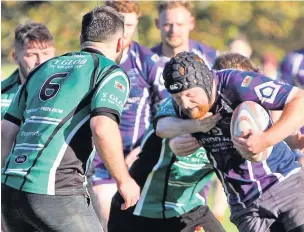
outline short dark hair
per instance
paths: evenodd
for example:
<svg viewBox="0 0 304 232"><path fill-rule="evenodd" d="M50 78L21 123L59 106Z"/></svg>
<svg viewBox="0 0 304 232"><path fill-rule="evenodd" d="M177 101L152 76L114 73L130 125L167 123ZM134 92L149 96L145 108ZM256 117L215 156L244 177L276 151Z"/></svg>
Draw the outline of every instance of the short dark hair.
<svg viewBox="0 0 304 232"><path fill-rule="evenodd" d="M114 8L107 6L98 6L88 13L83 16L82 23L81 36L83 42L87 41L98 42L104 42L108 41L112 39L114 35L121 31L123 34L124 30L124 17L118 12Z"/></svg>
<svg viewBox="0 0 304 232"><path fill-rule="evenodd" d="M15 36L14 45L16 50L19 47L23 48L28 45L30 46L35 44L39 44L53 46L54 44L54 39L47 27L44 24L31 22L23 25L19 25L15 30Z"/></svg>
<svg viewBox="0 0 304 232"><path fill-rule="evenodd" d="M236 69L246 71L250 71L257 72L261 71L252 63L250 59L240 54L236 53L227 53L216 58L215 63L214 61L213 69L219 70L226 69Z"/></svg>

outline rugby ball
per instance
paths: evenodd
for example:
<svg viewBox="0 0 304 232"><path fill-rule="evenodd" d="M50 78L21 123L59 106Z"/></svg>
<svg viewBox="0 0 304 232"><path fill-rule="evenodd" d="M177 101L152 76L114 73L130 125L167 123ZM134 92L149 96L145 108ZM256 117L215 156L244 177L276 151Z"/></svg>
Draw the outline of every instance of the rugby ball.
<svg viewBox="0 0 304 232"><path fill-rule="evenodd" d="M230 127L231 137L237 137L241 136L244 131L245 135L249 130L258 131L264 131L269 128L273 124L268 113L262 106L254 102L250 101L245 101L238 106L234 111L232 117ZM251 161L260 162L266 160L270 155L272 151L273 147L268 147L265 151L255 155ZM253 155L249 153L236 148L240 154L244 157L248 157L248 155Z"/></svg>

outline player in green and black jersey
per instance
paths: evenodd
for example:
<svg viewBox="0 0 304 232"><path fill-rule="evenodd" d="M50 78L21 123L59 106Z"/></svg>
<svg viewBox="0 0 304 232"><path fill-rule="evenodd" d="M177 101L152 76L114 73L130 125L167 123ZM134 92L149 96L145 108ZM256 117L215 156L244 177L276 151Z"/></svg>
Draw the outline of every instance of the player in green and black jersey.
<svg viewBox="0 0 304 232"><path fill-rule="evenodd" d="M129 174L124 161L121 138L118 125L121 113L129 93L129 81L126 75L113 61L119 62L122 53L124 24L122 16L110 7L97 7L84 16L82 21L81 42L82 51L78 52L72 52L52 59L37 67L28 77L25 83L18 91L2 122L2 160L6 160L2 168L2 213L9 230L16 231L31 231L35 230L46 231L103 231L90 203L90 199L87 194L85 173L86 169L86 163L92 150L92 137L98 152L102 157L108 169L117 182L118 188L125 201L122 208L126 209L136 203L139 197L139 187ZM13 142L15 147L10 152Z"/></svg>
<svg viewBox="0 0 304 232"><path fill-rule="evenodd" d="M38 23L30 23L18 26L15 30L15 34L14 47L13 57L18 67L8 78L1 82L1 121L3 118L4 114L8 108L20 85L24 83L30 71L45 61L54 57L55 48L54 47L54 41L53 37L45 25Z"/></svg>
<svg viewBox="0 0 304 232"><path fill-rule="evenodd" d="M119 209L124 200L119 193L114 196L112 202L108 227L108 232L138 232L142 231L151 232L157 231L159 232L176 231L192 232L201 227L206 231L213 232L225 231L205 204L206 200L199 193L206 185L210 180L213 170L207 158L206 152L204 148L196 148L194 152L189 155L181 156L175 155L171 150L169 144L170 139L163 139L157 136L151 125L146 132L141 145L141 151L138 158L131 167L130 174L141 187L141 196L137 204L125 211ZM198 144L195 138L188 134L188 143L193 144ZM167 99L167 104L171 104L171 99Z"/></svg>

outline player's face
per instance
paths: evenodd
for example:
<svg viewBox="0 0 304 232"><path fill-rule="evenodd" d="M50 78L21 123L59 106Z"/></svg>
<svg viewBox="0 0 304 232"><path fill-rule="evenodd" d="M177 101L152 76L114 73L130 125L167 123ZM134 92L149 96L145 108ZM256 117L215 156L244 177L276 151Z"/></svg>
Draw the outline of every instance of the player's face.
<svg viewBox="0 0 304 232"><path fill-rule="evenodd" d="M180 93L172 94L173 99L181 108L184 113L192 119L199 119L203 117L209 110L210 106L207 95L203 89L199 87L195 87L181 92Z"/></svg>
<svg viewBox="0 0 304 232"><path fill-rule="evenodd" d="M23 49L17 50L14 54L14 58L19 67L19 69L24 78L26 78L32 69L33 69L40 64L54 57L55 55L55 49L52 45L43 43L34 43L30 45L24 45Z"/></svg>
<svg viewBox="0 0 304 232"><path fill-rule="evenodd" d="M166 44L172 48L176 48L185 45L189 42L189 32L193 29L194 25L194 19L189 11L183 7L178 7L171 9L163 10L160 15L158 24L161 34L162 42Z"/></svg>
<svg viewBox="0 0 304 232"><path fill-rule="evenodd" d="M124 30L124 38L123 36L124 42L124 49L128 47L130 47L129 46L131 42L137 26L138 22L138 18L136 13L120 13L125 17Z"/></svg>

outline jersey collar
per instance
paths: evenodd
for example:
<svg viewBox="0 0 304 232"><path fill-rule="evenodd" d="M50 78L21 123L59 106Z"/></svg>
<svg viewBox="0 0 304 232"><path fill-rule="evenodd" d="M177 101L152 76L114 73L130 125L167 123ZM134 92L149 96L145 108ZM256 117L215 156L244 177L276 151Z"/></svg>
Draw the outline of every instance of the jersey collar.
<svg viewBox="0 0 304 232"><path fill-rule="evenodd" d="M87 52L101 54L99 55L105 56L103 53L98 50L93 48L88 47L81 50L82 51Z"/></svg>

